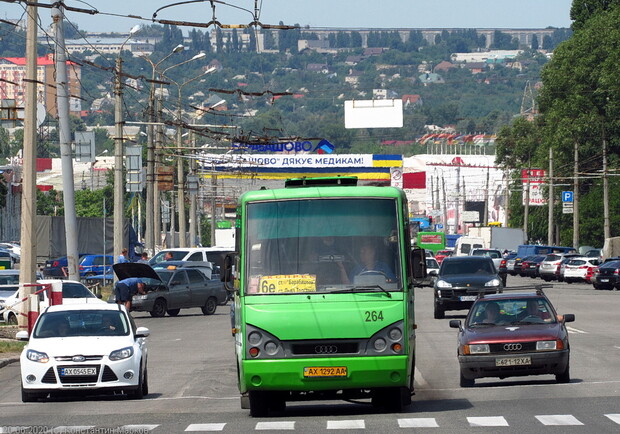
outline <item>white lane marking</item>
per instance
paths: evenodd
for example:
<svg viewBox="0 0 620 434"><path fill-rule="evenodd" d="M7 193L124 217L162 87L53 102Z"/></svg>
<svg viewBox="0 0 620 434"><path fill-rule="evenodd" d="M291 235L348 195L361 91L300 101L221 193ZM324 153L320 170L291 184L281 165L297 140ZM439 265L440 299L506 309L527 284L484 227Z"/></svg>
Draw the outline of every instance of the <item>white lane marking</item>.
<svg viewBox="0 0 620 434"><path fill-rule="evenodd" d="M605 414L605 416L617 424L619 424L620 426L620 414Z"/></svg>
<svg viewBox="0 0 620 434"><path fill-rule="evenodd" d="M91 426L59 426L52 429L48 432L55 433L78 433L83 432L88 430L92 430L95 426Z"/></svg>
<svg viewBox="0 0 620 434"><path fill-rule="evenodd" d="M206 423L204 424L191 424L184 430L187 432L207 432L222 431L227 423Z"/></svg>
<svg viewBox="0 0 620 434"><path fill-rule="evenodd" d="M335 421L327 421L327 428L328 430L332 429L336 430L337 429L365 429L365 420L337 420Z"/></svg>
<svg viewBox="0 0 620 434"><path fill-rule="evenodd" d="M544 425L552 425L556 426L565 425L584 425L578 419L571 415L542 415L540 416L534 416Z"/></svg>
<svg viewBox="0 0 620 434"><path fill-rule="evenodd" d="M414 371L414 375L415 383L422 389L426 389L430 388L428 383L424 378L421 373L416 366Z"/></svg>
<svg viewBox="0 0 620 434"><path fill-rule="evenodd" d="M567 331L570 333L584 334L588 334L588 332L578 329L568 326L566 326Z"/></svg>
<svg viewBox="0 0 620 434"><path fill-rule="evenodd" d="M429 428L440 427L437 423L435 418L409 418L405 419L398 419L398 423L400 428Z"/></svg>
<svg viewBox="0 0 620 434"><path fill-rule="evenodd" d="M294 424L295 426L295 421L278 421L276 422L258 422L256 425L255 430L295 430Z"/></svg>
<svg viewBox="0 0 620 434"><path fill-rule="evenodd" d="M151 431L158 427L160 425L153 425L145 424L139 425L141 424L137 424L135 425L126 425L122 426L123 429L129 431L129 432L134 431L138 432Z"/></svg>
<svg viewBox="0 0 620 434"><path fill-rule="evenodd" d="M467 417L468 423L469 421L470 426L475 427L482 427L505 426L509 426L505 418L501 416L490 416L488 417Z"/></svg>

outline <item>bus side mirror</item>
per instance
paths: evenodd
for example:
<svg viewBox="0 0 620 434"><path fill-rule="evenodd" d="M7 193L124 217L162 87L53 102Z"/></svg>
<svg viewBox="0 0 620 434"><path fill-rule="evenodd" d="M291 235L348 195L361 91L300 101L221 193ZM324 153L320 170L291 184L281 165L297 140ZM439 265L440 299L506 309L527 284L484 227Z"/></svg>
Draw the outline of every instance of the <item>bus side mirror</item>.
<svg viewBox="0 0 620 434"><path fill-rule="evenodd" d="M233 275L233 271L234 259L237 252L232 252L234 253L227 254L224 259L223 269L221 275L221 279L224 284L225 289L230 292L234 291Z"/></svg>
<svg viewBox="0 0 620 434"><path fill-rule="evenodd" d="M427 276L426 263L425 253L424 249L418 248L413 248L411 252L411 261L413 269L413 277L417 279L425 278Z"/></svg>

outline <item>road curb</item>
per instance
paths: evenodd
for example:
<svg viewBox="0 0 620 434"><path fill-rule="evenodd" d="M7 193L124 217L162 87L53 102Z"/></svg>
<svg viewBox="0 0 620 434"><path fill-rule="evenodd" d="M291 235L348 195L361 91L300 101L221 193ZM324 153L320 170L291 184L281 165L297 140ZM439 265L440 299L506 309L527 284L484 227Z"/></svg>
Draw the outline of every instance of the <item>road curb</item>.
<svg viewBox="0 0 620 434"><path fill-rule="evenodd" d="M19 358L17 357L13 357L15 358L0 359L0 368L19 361Z"/></svg>

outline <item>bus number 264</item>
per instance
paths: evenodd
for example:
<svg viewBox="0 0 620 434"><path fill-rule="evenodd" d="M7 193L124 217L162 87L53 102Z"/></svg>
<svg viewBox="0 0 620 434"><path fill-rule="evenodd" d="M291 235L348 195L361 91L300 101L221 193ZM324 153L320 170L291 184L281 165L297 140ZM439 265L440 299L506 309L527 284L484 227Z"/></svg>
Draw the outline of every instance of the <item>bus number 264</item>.
<svg viewBox="0 0 620 434"><path fill-rule="evenodd" d="M381 311L365 311L365 320L366 322L370 322L383 321L384 317L383 316L383 312Z"/></svg>

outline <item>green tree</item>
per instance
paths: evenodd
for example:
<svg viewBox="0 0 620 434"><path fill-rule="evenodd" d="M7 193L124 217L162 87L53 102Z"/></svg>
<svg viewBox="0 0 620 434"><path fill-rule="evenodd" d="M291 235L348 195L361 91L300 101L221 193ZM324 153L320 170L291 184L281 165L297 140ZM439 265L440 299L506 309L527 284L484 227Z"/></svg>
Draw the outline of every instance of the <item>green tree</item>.
<svg viewBox="0 0 620 434"><path fill-rule="evenodd" d="M582 29L590 18L597 14L606 12L620 5L620 0L573 0L570 12L570 17L573 21L572 27L574 31Z"/></svg>

